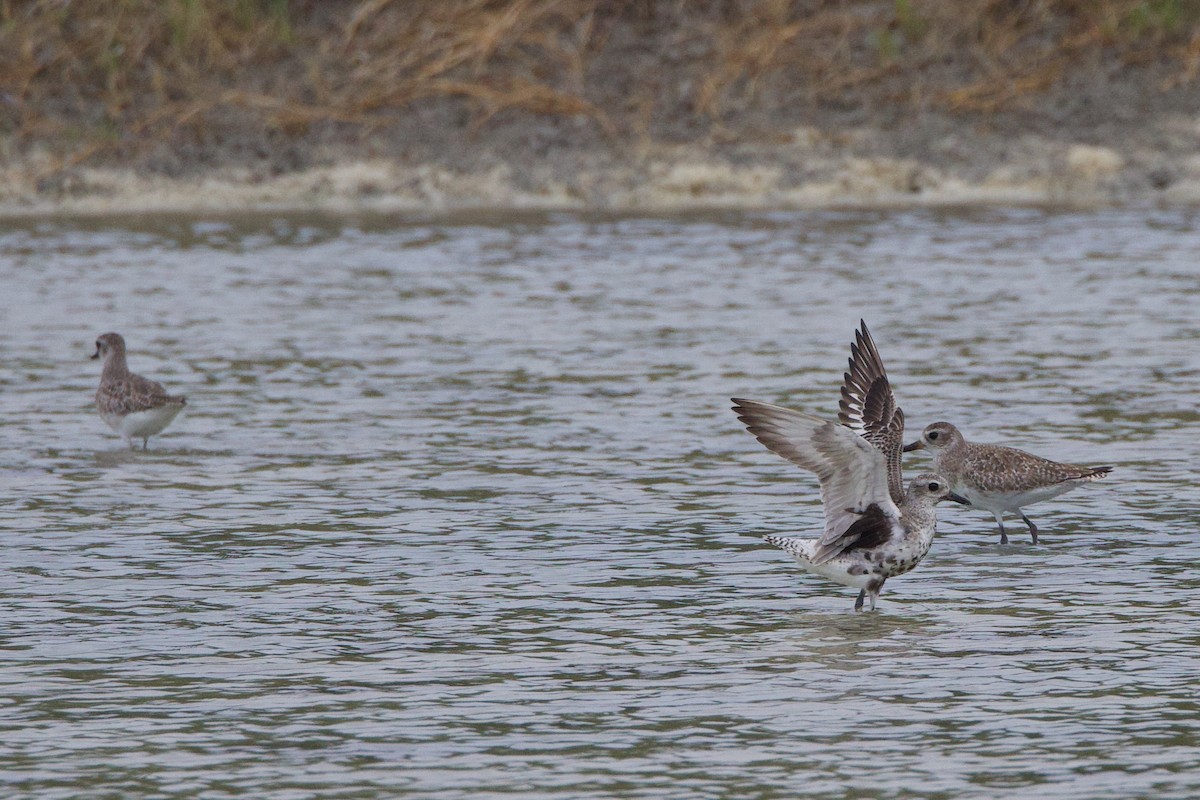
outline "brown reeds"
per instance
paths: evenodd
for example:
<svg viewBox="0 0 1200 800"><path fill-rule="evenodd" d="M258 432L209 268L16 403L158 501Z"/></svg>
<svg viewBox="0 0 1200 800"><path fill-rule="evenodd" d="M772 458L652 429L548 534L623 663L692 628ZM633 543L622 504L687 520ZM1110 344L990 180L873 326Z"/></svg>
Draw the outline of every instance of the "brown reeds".
<svg viewBox="0 0 1200 800"><path fill-rule="evenodd" d="M745 107L778 100L819 104L859 91L867 103L919 103L953 113L996 113L1046 91L1074 70L1155 65L1164 91L1195 84L1200 70L1200 0L692 0L124 0L0 0L0 133L18 148L36 143L57 154L64 166L105 154L130 153L165 136L218 135L232 121L299 136L315 123L382 126L413 104L450 97L470 110L469 127L478 131L498 114L511 112L584 118L610 139L644 129L656 115L694 114L699 128Z"/></svg>

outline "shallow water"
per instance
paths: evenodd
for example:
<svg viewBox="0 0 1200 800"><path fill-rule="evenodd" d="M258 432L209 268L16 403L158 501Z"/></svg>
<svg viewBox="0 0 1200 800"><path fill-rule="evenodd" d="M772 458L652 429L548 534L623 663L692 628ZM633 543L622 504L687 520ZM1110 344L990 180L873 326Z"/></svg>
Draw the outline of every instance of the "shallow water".
<svg viewBox="0 0 1200 800"><path fill-rule="evenodd" d="M680 219L484 218L402 224L383 219L283 218L9 223L0 231L2 450L3 563L0 567L0 788L4 797L423 797L925 797L1192 798L1200 791L1200 600L1197 465L1200 461L1200 212L1142 210L1075 215L1040 212L759 214ZM1018 521L1004 549L987 514L943 506L938 541L918 570L888 582L877 614L854 614L853 591L804 574L761 535L814 533L822 526L815 480L758 446L727 409L733 394L831 414L857 319L868 318L913 431L944 417L978 440L1003 441L1063 460L1118 464L1112 479L1030 508L1044 541L1033 548ZM188 396L189 408L146 452L129 452L92 412L94 336L113 329L127 336L131 367Z"/></svg>

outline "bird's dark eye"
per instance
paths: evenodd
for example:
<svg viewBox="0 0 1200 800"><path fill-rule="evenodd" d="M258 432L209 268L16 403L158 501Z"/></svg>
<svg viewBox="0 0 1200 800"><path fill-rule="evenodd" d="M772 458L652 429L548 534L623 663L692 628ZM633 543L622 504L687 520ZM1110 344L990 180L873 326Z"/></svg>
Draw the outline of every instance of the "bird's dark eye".
<svg viewBox="0 0 1200 800"><path fill-rule="evenodd" d="M927 487L930 492L936 492L940 489L940 485L936 482L930 482Z"/></svg>
<svg viewBox="0 0 1200 800"><path fill-rule="evenodd" d="M937 439L939 435L939 433L935 431L934 432L930 432L928 435L928 439L932 441Z"/></svg>

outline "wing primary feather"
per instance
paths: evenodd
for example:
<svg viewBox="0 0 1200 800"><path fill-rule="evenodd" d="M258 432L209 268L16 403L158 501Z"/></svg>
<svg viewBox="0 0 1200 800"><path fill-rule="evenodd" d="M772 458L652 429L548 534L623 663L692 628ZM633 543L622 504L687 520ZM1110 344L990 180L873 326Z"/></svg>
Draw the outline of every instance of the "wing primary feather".
<svg viewBox="0 0 1200 800"><path fill-rule="evenodd" d="M860 326L852 343L848 369L845 373L839 401L839 422L865 439L883 452L887 463L889 492L894 502L899 504L904 497L901 465L903 441L904 416L896 401L878 349L864 320L860 320Z"/></svg>

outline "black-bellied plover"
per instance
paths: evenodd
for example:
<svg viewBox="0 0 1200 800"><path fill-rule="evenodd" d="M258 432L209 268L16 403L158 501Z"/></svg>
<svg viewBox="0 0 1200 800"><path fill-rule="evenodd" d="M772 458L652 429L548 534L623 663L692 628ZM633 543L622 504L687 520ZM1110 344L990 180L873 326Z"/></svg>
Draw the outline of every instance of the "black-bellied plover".
<svg viewBox="0 0 1200 800"><path fill-rule="evenodd" d="M956 427L946 422L936 422L925 427L920 438L904 447L905 452L928 448L933 456L935 470L949 481L952 490L966 498L971 506L991 512L1000 528L1001 544L1009 543L1002 519L1005 512L1018 514L1028 527L1034 544L1038 544L1038 529L1022 510L1024 506L1058 496L1080 485L1106 477L1113 468L1107 465L1092 467L1055 462L1011 447L968 442Z"/></svg>
<svg viewBox="0 0 1200 800"><path fill-rule="evenodd" d="M103 358L103 366L99 387L95 396L95 404L101 418L133 448L135 438L143 438L143 450L148 446L148 438L159 433L170 424L186 404L185 397L168 395L161 384L130 372L126 362L124 338L116 333L105 333L96 340L96 350L91 359Z"/></svg>
<svg viewBox="0 0 1200 800"><path fill-rule="evenodd" d="M806 570L860 590L854 609L861 610L866 596L873 611L885 580L912 570L928 552L934 537L936 525L935 504L943 498L965 503L963 498L952 493L944 480L933 474L923 474L913 481L899 503L894 502L888 489L887 464L883 452L846 426L779 406L735 398L733 409L751 433L770 450L818 476L824 506L825 528L820 538L802 539L768 536L765 540L791 554Z"/></svg>

